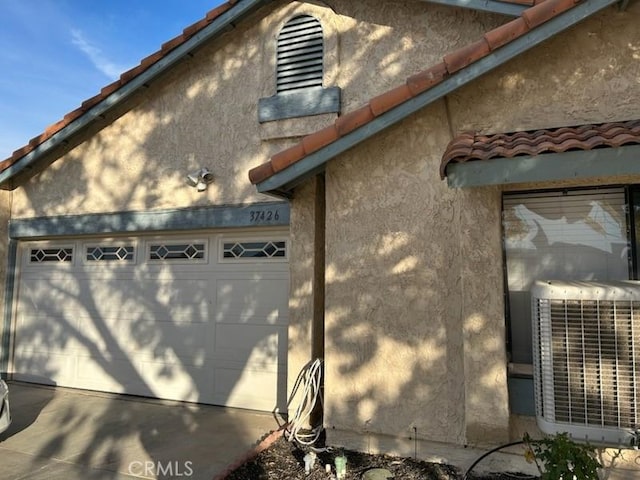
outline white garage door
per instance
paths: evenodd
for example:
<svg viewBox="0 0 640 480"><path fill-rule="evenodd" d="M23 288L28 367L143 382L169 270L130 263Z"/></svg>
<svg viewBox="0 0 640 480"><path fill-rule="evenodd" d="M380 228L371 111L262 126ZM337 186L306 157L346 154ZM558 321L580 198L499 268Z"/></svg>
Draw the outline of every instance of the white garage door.
<svg viewBox="0 0 640 480"><path fill-rule="evenodd" d="M288 271L288 242L286 232L259 232L194 234L177 236L95 239L48 242L24 242L21 247L14 358L14 379L31 382L262 410L285 407L289 276Z"/></svg>

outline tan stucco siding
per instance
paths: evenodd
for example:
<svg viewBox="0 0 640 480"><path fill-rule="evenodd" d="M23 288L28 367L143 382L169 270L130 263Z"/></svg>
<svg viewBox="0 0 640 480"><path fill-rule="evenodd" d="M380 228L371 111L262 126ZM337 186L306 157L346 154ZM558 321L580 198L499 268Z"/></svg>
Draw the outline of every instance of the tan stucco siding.
<svg viewBox="0 0 640 480"><path fill-rule="evenodd" d="M327 168L327 387L327 428L409 437L416 426L418 437L452 442L497 443L508 439L509 413L507 389L500 187L451 190L437 176L439 160L452 131L473 130L493 132L576 124L638 117L640 110L636 101L640 87L638 18L635 10L625 16L613 8L447 97L451 124L441 101L332 161Z"/></svg>
<svg viewBox="0 0 640 480"><path fill-rule="evenodd" d="M476 130L486 133L505 132L633 119L640 117L640 36L640 4L632 3L624 13L614 6L555 37L483 77L460 89L448 97L454 132Z"/></svg>
<svg viewBox="0 0 640 480"><path fill-rule="evenodd" d="M487 444L508 441L509 411L506 378L507 371L505 367L507 362L503 295L504 289L501 229L501 196L499 188L482 188L455 191L459 213L457 238L460 243L460 283L455 287L460 288L462 333L464 340L465 414L466 432L466 441L471 444Z"/></svg>
<svg viewBox="0 0 640 480"><path fill-rule="evenodd" d="M340 69L338 81L343 90L343 111L353 110L361 106L371 98L403 83L407 77L442 61L443 56L480 38L484 32L503 23L504 17L469 10L436 5L422 1L390 2L382 0L358 1L340 0L331 3L340 17Z"/></svg>
<svg viewBox="0 0 640 480"><path fill-rule="evenodd" d="M303 185L296 191L295 198L291 205L291 224L290 237L291 241L290 260L290 281L291 287L289 303L289 321L288 338L289 342L288 357L288 391L291 395L299 373L311 359L312 323L314 315L313 305L314 285L314 255L315 243L313 226L315 219L315 204L316 186L312 180ZM302 397L297 397L292 404L294 409L298 401L302 401Z"/></svg>
<svg viewBox="0 0 640 480"><path fill-rule="evenodd" d="M381 135L377 141L362 145L330 164L327 170L326 387L326 427L407 436L416 428L421 438L460 443L464 437L464 376L460 278L460 247L457 236L455 193L430 179L439 159L437 154L449 140L444 103L438 103ZM424 152L418 161L413 152Z"/></svg>

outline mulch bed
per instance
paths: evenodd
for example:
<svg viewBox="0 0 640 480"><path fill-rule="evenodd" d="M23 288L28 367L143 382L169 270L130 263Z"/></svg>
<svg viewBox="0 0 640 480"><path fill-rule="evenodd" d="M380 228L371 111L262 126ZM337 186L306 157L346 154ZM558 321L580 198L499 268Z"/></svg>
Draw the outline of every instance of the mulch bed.
<svg viewBox="0 0 640 480"><path fill-rule="evenodd" d="M223 478L228 480L328 480L333 477L325 471L325 464L334 465L335 457L343 454L348 458L346 480L361 480L363 473L372 468L383 468L392 472L394 480L461 480L465 474L449 465L433 463L408 458L369 454L347 450L337 449L331 451L319 452L315 467L309 474L305 474L303 458L307 452L294 443L281 437L253 458L248 460ZM472 474L467 478L475 480L530 480L534 477L521 474L497 473L478 477Z"/></svg>

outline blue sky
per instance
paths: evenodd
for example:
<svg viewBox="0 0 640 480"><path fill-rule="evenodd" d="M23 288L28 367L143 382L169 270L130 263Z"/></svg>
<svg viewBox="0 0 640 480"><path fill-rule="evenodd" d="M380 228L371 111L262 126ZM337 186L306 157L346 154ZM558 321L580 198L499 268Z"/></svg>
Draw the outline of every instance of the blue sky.
<svg viewBox="0 0 640 480"><path fill-rule="evenodd" d="M121 73L138 64L141 59L158 50L162 43L180 34L185 27L204 17L208 11L220 4L219 0L0 0L0 161L5 158L84 101L98 93L102 87L117 79Z"/></svg>

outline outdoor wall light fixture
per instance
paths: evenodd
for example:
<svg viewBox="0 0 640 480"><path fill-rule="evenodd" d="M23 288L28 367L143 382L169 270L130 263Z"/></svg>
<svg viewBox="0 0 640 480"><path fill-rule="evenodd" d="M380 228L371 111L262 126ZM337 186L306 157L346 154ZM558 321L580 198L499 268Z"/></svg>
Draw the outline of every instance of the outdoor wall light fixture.
<svg viewBox="0 0 640 480"><path fill-rule="evenodd" d="M187 183L191 186L195 187L197 191L202 192L206 190L208 185L214 181L214 175L206 168L202 168L187 175Z"/></svg>

